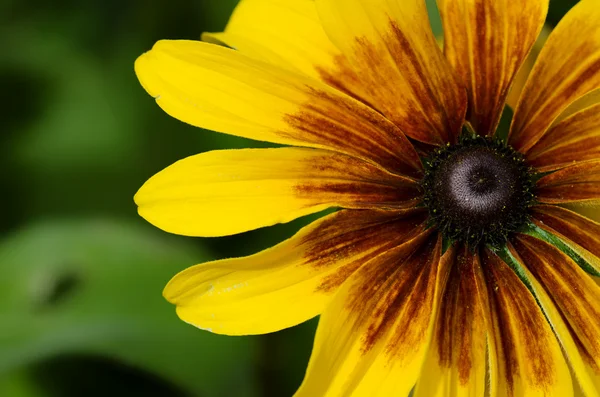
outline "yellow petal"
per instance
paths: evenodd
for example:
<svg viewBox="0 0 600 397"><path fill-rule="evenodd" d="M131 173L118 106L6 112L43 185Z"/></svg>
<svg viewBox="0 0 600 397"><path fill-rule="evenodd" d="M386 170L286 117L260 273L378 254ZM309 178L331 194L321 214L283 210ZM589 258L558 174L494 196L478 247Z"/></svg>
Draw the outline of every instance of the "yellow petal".
<svg viewBox="0 0 600 397"><path fill-rule="evenodd" d="M555 331L583 391L590 396L600 395L600 287L571 259L552 245L527 235L519 235L513 244L522 261L535 278L534 288L544 310Z"/></svg>
<svg viewBox="0 0 600 397"><path fill-rule="evenodd" d="M478 133L482 135L490 135L494 134L504 107L505 101L516 74L526 59L543 26L548 8L548 0L523 0L519 1L479 0L437 0L444 27L444 54L466 84L469 97L469 107L467 118Z"/></svg>
<svg viewBox="0 0 600 397"><path fill-rule="evenodd" d="M363 208L412 206L418 193L418 186L408 179L390 174L361 160L344 155L313 149L280 148L276 149L251 149L215 151L189 157L176 163L149 179L135 196L140 215L159 228L177 234L208 237L229 235L292 220L296 218L332 207Z"/></svg>
<svg viewBox="0 0 600 397"><path fill-rule="evenodd" d="M450 250L440 260L441 238L421 236L366 264L343 284L321 317L311 359L304 382L297 393L296 397L333 396L406 396L414 385L420 372L431 336L434 321L440 297L454 253Z"/></svg>
<svg viewBox="0 0 600 397"><path fill-rule="evenodd" d="M456 139L462 126L466 109L466 92L439 49L435 37L431 31L425 2L421 0L404 0L400 2L393 0L316 0L317 8L325 30L330 38L345 55L349 63L347 67L351 69L365 88L363 100L378 110L412 138L432 144L442 144Z"/></svg>
<svg viewBox="0 0 600 397"><path fill-rule="evenodd" d="M221 334L238 335L273 332L305 321L321 313L331 296L341 284L366 262L414 237L424 231L426 214L422 211L412 211L408 213L344 210L324 217L304 228L293 237L272 248L248 257L222 260L198 265L185 270L173 278L165 289L164 296L177 307L177 312L181 319L200 328Z"/></svg>
<svg viewBox="0 0 600 397"><path fill-rule="evenodd" d="M376 111L314 79L282 69L221 46L200 42L182 41L161 41L155 44L154 48L137 59L135 69L141 83L162 109L172 116L195 126L253 139L289 145L307 146L330 149L364 158L399 172L417 175L421 172L421 165L415 150L401 131Z"/></svg>
<svg viewBox="0 0 600 397"><path fill-rule="evenodd" d="M333 69L335 57L341 55L339 50L332 44L322 28L317 12L315 2L311 0L242 0L235 9L227 26L224 33L207 33L203 34L203 40L216 43L224 43L244 54L264 60L278 66L299 72L315 78L321 78L320 68Z"/></svg>
<svg viewBox="0 0 600 397"><path fill-rule="evenodd" d="M573 388L568 366L562 353L561 348L551 327L530 291L513 269L490 251L485 250L482 257L484 272L488 286L490 306L492 317L494 346L496 350L492 357L495 362L492 366L498 372L490 374L497 381L497 390L491 390L491 395L501 397L507 396L526 397L542 396L547 397L559 396L569 397L573 396Z"/></svg>
<svg viewBox="0 0 600 397"><path fill-rule="evenodd" d="M486 359L488 324L488 311L487 291L478 255L474 255L463 247L452 269L442 299L428 356L415 390L414 397L445 397L449 396L462 397L480 397L486 395Z"/></svg>
<svg viewBox="0 0 600 397"><path fill-rule="evenodd" d="M600 87L600 9L596 0L583 0L572 8L552 32L538 59L525 87L515 112L508 142L516 149L524 153L528 151L542 136L565 109L579 98Z"/></svg>

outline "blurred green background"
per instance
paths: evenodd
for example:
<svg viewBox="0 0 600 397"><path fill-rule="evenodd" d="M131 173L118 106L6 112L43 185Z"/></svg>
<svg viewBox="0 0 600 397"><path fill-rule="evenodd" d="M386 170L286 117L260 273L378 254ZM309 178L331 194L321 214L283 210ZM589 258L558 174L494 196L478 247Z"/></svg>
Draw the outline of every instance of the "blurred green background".
<svg viewBox="0 0 600 397"><path fill-rule="evenodd" d="M228 238L198 239L167 235L138 218L132 197L147 178L180 158L208 150L262 145L257 143L190 127L165 115L139 85L133 71L133 60L161 38L199 38L201 32L222 30L237 0L174 0L161 2L101 0L1 0L0 5L0 121L0 201L2 205L0 235L0 397L147 396L290 396L300 383L310 354L316 320L269 336L225 337L202 332L178 320L172 307L160 296L163 287L172 275L190 265L212 259L251 254L290 236L306 219ZM552 0L548 23L554 25L575 1ZM439 20L433 18L434 29L440 31Z"/></svg>

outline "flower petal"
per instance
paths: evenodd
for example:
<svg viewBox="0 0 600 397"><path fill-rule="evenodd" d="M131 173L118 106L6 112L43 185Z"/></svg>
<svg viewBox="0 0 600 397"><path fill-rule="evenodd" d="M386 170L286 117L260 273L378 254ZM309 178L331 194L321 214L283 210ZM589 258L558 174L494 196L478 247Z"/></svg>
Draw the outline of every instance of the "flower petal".
<svg viewBox="0 0 600 397"><path fill-rule="evenodd" d="M538 60L529 78L518 105L515 110L508 143L523 153L527 152L542 136L565 109L579 98L600 87L600 15L600 10L596 0L582 0L570 10L553 31L539 56Z"/></svg>
<svg viewBox="0 0 600 397"><path fill-rule="evenodd" d="M578 162L573 165L568 166L541 178L537 183L536 194L538 200L543 203L551 204L555 204L579 202L594 202L600 200L600 161L587 161L585 162Z"/></svg>
<svg viewBox="0 0 600 397"><path fill-rule="evenodd" d="M491 392L495 396L561 396L569 397L573 395L573 388L568 366L562 353L561 348L551 327L530 291L512 268L492 252L486 249L482 255L483 268L488 288L493 330L493 345L496 349L490 356L494 362L489 365L496 370L490 376L496 379L498 389Z"/></svg>
<svg viewBox="0 0 600 397"><path fill-rule="evenodd" d="M565 327L558 336L560 340L564 340L568 336L574 343L564 346L566 355L570 360L580 383L583 388L590 396L600 394L600 287L574 262L566 255L552 245L530 236L518 234L514 242L514 246L523 262L551 298L564 319ZM555 324L561 317L554 316L549 320Z"/></svg>
<svg viewBox="0 0 600 397"><path fill-rule="evenodd" d="M187 269L175 276L165 288L164 295L169 301L177 306L177 312L181 319L196 326L216 333L233 335L256 334L272 332L301 323L321 313L333 294L343 282L366 262L397 246L423 232L426 215L423 211L413 210L407 213L347 210L343 210L327 216L302 229L293 237L272 248L248 257L222 260L198 265Z"/></svg>
<svg viewBox="0 0 600 397"><path fill-rule="evenodd" d="M454 75L439 48L430 27L425 1L419 0L405 0L401 2L394 0L316 0L318 11L327 35L342 51L349 62L348 66L358 77L365 89L364 100L397 125L404 133L417 140L432 144L441 144L456 140L462 126L466 109L466 93L458 78Z"/></svg>
<svg viewBox="0 0 600 397"><path fill-rule="evenodd" d="M425 234L366 264L343 285L321 317L311 359L304 382L297 393L297 397L366 395L371 396L404 396L408 394L419 376L433 328L433 324L442 290L454 255L451 248L441 260L441 239Z"/></svg>
<svg viewBox="0 0 600 397"><path fill-rule="evenodd" d="M418 186L411 180L390 174L370 164L349 156L313 149L280 148L276 149L252 149L215 151L189 157L172 165L148 180L135 196L140 215L159 228L173 233L194 236L221 236L234 234L291 220L332 207L363 208L412 206L419 193Z"/></svg>
<svg viewBox="0 0 600 397"><path fill-rule="evenodd" d="M463 248L452 268L442 299L428 356L415 390L414 397L479 396L486 396L486 359L488 324L488 303L486 287L478 255Z"/></svg>
<svg viewBox="0 0 600 397"><path fill-rule="evenodd" d="M469 107L467 118L478 133L482 135L490 135L494 134L502 113L508 93L517 72L526 59L543 26L548 8L548 0L505 1L491 0L437 0L444 27L444 54L466 84L469 98Z"/></svg>
<svg viewBox="0 0 600 397"><path fill-rule="evenodd" d="M562 237L565 242L579 254L588 260L589 265L593 267L593 273L600 276L600 266L598 266L599 259L594 260L587 255L582 249L588 252L597 258L600 258L600 224L576 213L567 209L556 206L539 205L532 208L532 214L538 226L552 233Z"/></svg>
<svg viewBox="0 0 600 397"><path fill-rule="evenodd" d="M600 103L600 89L596 89L581 97L575 101L565 109L555 121L554 124L557 124L563 120L587 108Z"/></svg>
<svg viewBox="0 0 600 397"><path fill-rule="evenodd" d="M515 109L516 107L527 80L544 45L547 40L552 29L546 24L542 29L535 43L523 64L516 74L506 99L506 103L511 109Z"/></svg>
<svg viewBox="0 0 600 397"><path fill-rule="evenodd" d="M600 159L600 103L575 114L562 121L550 129L526 155L528 163L536 168L541 172L551 171L577 162Z"/></svg>
<svg viewBox="0 0 600 397"><path fill-rule="evenodd" d="M331 42L325 33L321 25L314 0L242 0L235 9L227 26L224 33L203 33L203 40L215 43L224 43L244 54L264 60L278 66L299 72L315 78L321 78L320 68L333 69L335 57L342 56L340 52Z"/></svg>
<svg viewBox="0 0 600 397"><path fill-rule="evenodd" d="M282 144L331 149L366 159L398 172L405 172L412 175L420 174L422 167L417 154L408 140L400 130L381 115L363 104L314 79L282 69L221 46L200 42L182 41L158 41L152 50L139 57L135 65L137 75L145 89L154 97L161 108L172 116L195 126L253 139L269 141Z"/></svg>

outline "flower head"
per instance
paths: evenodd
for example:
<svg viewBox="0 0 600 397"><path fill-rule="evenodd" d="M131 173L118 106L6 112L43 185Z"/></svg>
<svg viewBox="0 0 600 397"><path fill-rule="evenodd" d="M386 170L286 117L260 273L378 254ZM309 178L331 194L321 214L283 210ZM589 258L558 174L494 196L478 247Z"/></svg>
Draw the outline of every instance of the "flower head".
<svg viewBox="0 0 600 397"><path fill-rule="evenodd" d="M135 197L141 216L168 232L194 236L224 236L267 226L331 208L340 208L300 230L294 237L256 255L195 265L174 277L163 292L183 320L211 332L234 335L273 332L321 315L311 361L298 396L404 396L414 388L414 396L543 396L600 395L600 225L563 205L600 201L600 106L589 98L600 86L600 8L595 0L581 0L551 33L521 93L507 137L498 127L511 86L543 26L549 0L438 0L445 32L443 53L431 31L424 0L242 0L224 33L205 34L202 41L161 41L136 61L136 72L142 84L166 113L195 126L284 145L280 148L213 151L181 160L148 180Z"/></svg>

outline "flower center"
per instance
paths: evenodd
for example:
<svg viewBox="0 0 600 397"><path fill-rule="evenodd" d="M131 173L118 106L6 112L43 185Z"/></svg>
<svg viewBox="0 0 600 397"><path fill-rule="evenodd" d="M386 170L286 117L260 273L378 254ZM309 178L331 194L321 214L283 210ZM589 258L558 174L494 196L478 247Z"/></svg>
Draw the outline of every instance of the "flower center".
<svg viewBox="0 0 600 397"><path fill-rule="evenodd" d="M424 193L424 203L428 208L431 219L447 240L464 242L473 247L482 243L498 246L506 242L509 234L517 230L528 221L528 210L535 200L532 192L534 184L531 171L525 164L521 155L500 141L477 136L462 137L460 143L439 149L431 156L425 159L426 174L422 182Z"/></svg>

